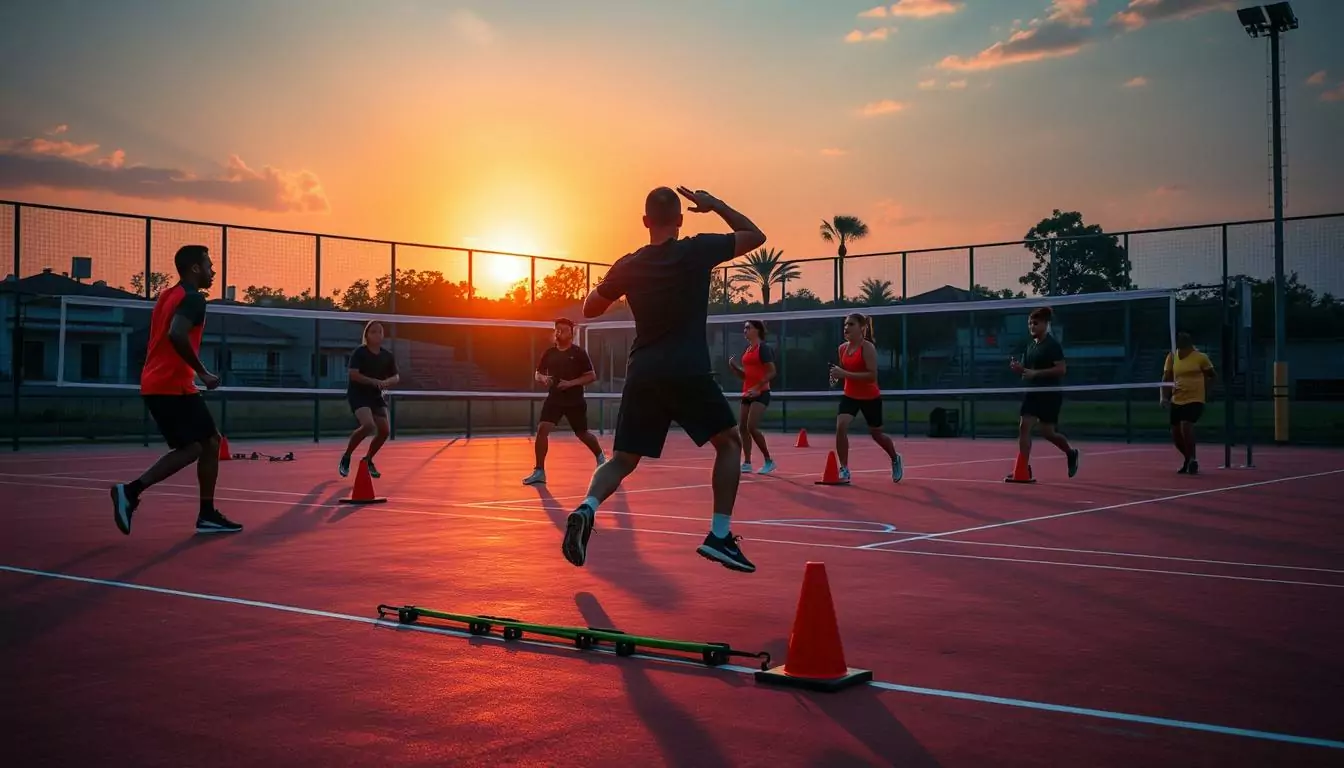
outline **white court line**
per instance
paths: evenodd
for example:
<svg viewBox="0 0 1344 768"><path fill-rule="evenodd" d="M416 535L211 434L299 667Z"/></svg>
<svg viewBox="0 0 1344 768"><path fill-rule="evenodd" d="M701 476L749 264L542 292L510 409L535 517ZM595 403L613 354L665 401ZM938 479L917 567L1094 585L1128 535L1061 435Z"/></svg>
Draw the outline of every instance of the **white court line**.
<svg viewBox="0 0 1344 768"><path fill-rule="evenodd" d="M614 656L614 649L592 648L581 650L570 645L524 639L506 641L499 635L472 635L465 631L432 625L404 624L390 620L212 594L171 589L128 582L85 577L0 564L0 570L13 574L68 581L280 612L405 631L413 631L471 640L505 643L587 654L598 653ZM1052 704L1026 700L876 681L866 684L872 687L895 692L946 698L1095 718L1138 723L1157 726L1334 749L1344 749L1344 742L1310 737L1119 712ZM756 669L733 664L710 668L699 662L675 657L635 654L628 658L658 663L700 668L711 674L728 672L743 675L755 675Z"/></svg>
<svg viewBox="0 0 1344 768"><path fill-rule="evenodd" d="M929 534L902 539L863 545L861 549L875 549L890 545L951 536L1067 517L1094 512L1107 511L1218 493L1344 473L1344 469L1326 471L1229 486L1193 491L1172 495L1139 500L1024 519L1008 521L941 533Z"/></svg>
<svg viewBox="0 0 1344 768"><path fill-rule="evenodd" d="M1014 544L995 542L984 542L939 538L928 540L935 543L1006 548L1051 552L1170 561L1273 570L1290 570L1344 575L1344 570L1338 569L1231 561L1110 551Z"/></svg>

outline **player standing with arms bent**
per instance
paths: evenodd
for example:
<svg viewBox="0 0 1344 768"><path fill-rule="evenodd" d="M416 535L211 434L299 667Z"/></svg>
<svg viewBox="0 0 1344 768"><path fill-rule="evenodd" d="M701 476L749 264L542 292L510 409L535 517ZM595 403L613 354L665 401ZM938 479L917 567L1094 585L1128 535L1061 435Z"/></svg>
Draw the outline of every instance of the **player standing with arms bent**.
<svg viewBox="0 0 1344 768"><path fill-rule="evenodd" d="M673 420L677 422L698 447L711 442L717 455L712 472L713 508L711 531L696 552L733 570L755 572L755 567L743 554L729 528L741 475L739 462L741 446L734 415L714 377L705 331L712 271L719 265L760 247L767 238L750 220L707 192L659 187L647 195L643 220L649 231L649 244L617 261L584 302L584 317L598 317L622 296L626 297L636 325L615 433L613 458L594 472L587 498L569 515L562 550L567 560L578 567L584 564L598 506L636 469L641 457L659 458ZM693 203L692 213L717 212L734 231L730 234L704 234L682 239L678 235L683 219L678 192Z"/></svg>
<svg viewBox="0 0 1344 768"><path fill-rule="evenodd" d="M584 349L573 343L574 324L570 319L562 318L555 321L554 332L555 344L542 355L534 375L535 379L548 387L548 394L542 406L535 443L535 470L522 482L526 485L546 483L545 462L548 451L548 436L562 418L566 419L576 436L593 454L599 467L606 461L599 442L587 427L587 408L583 387L597 379L590 357Z"/></svg>
<svg viewBox="0 0 1344 768"><path fill-rule="evenodd" d="M116 525L123 534L130 535L132 519L144 490L171 477L195 461L197 465L200 505L196 525L197 533L241 532L242 526L224 517L214 506L214 493L218 472L220 437L210 412L194 381L197 376L208 389L219 387L220 379L206 369L198 357L206 318L206 291L212 286L215 275L207 247L200 245L186 245L178 249L174 259L180 282L158 295L151 317L149 342L141 377L141 396L170 450L134 482L115 484L110 491Z"/></svg>

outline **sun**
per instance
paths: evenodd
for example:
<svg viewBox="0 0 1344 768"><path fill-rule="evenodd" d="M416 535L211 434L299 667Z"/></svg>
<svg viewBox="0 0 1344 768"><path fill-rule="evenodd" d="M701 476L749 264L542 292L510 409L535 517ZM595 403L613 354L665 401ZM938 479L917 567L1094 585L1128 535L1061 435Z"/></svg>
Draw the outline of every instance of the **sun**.
<svg viewBox="0 0 1344 768"><path fill-rule="evenodd" d="M475 248L513 254L522 254L517 256L502 255L498 253L476 253L474 257L474 269L478 289L487 294L501 295L518 282L530 279L532 272L531 260L527 256L538 255L540 250L536 239L520 231L504 231L472 239L472 244Z"/></svg>

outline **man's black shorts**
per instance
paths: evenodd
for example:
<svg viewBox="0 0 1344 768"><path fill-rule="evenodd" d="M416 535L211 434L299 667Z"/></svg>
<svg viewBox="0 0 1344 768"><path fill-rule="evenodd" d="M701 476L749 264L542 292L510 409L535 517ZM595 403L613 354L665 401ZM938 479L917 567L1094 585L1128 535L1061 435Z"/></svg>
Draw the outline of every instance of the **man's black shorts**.
<svg viewBox="0 0 1344 768"><path fill-rule="evenodd" d="M1063 392L1029 392L1024 397L1020 410L1020 416L1031 416L1036 418L1044 424L1057 424L1062 406Z"/></svg>
<svg viewBox="0 0 1344 768"><path fill-rule="evenodd" d="M362 408L369 408L373 416L378 417L385 417L387 414L387 408L385 400L381 397L377 397L354 395L347 395L347 401L353 414Z"/></svg>
<svg viewBox="0 0 1344 768"><path fill-rule="evenodd" d="M539 419L540 422L548 422L557 426L562 418L566 419L572 430L578 435L588 430L587 415L587 404L584 399L577 402L564 402L552 396L548 396L543 403Z"/></svg>
<svg viewBox="0 0 1344 768"><path fill-rule="evenodd" d="M144 395L143 400L168 446L174 450L213 439L218 433L213 417L202 395L198 393L185 395Z"/></svg>
<svg viewBox="0 0 1344 768"><path fill-rule="evenodd" d="M633 378L626 381L618 414L614 440L614 450L651 458L660 457L672 421L676 421L697 446L703 446L716 434L736 427L737 423L726 396L711 374L697 376Z"/></svg>
<svg viewBox="0 0 1344 768"><path fill-rule="evenodd" d="M879 428L883 426L883 405L881 397L865 400L859 400L846 396L842 396L838 408L838 414L846 414L852 417L862 413L869 428Z"/></svg>
<svg viewBox="0 0 1344 768"><path fill-rule="evenodd" d="M1202 415L1204 408L1204 403L1200 402L1193 402L1180 405L1172 404L1170 407L1170 424L1173 426L1183 422L1187 422L1193 424L1198 423Z"/></svg>

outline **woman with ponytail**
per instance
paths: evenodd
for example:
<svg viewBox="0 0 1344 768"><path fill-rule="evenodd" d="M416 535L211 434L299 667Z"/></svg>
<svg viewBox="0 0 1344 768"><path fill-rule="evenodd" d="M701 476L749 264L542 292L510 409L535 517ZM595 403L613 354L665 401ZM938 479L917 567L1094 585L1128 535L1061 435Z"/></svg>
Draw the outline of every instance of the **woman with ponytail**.
<svg viewBox="0 0 1344 768"><path fill-rule="evenodd" d="M893 482L900 482L903 476L903 461L889 437L883 433L883 409L877 373L877 359L872 318L855 312L844 318L844 336L846 340L839 348L839 365L832 365L830 369L831 384L843 379L843 395L839 405L836 426L836 443L841 481L850 482L850 471L848 465L848 426L855 416L862 412L871 437L891 458Z"/></svg>

